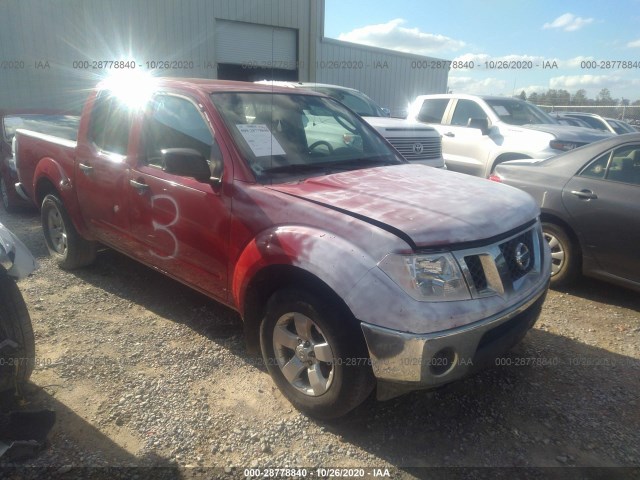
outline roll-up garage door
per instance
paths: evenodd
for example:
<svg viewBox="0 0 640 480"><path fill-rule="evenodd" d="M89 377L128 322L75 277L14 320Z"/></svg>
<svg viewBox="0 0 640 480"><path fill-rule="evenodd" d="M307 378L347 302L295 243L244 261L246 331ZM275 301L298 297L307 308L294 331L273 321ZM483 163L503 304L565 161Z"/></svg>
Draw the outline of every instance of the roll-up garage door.
<svg viewBox="0 0 640 480"><path fill-rule="evenodd" d="M256 24L228 21L216 20L216 48L217 62L225 64L248 65L259 67L271 67L288 70L297 70L297 31L293 29L274 27Z"/></svg>

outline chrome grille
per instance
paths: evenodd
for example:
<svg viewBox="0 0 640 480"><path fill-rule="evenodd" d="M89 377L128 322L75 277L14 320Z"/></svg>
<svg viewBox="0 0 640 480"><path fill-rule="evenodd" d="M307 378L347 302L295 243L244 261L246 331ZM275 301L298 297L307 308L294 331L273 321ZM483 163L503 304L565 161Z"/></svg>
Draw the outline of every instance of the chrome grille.
<svg viewBox="0 0 640 480"><path fill-rule="evenodd" d="M507 295L522 288L528 280L540 274L542 262L541 254L542 250L542 233L539 223L504 240L476 248L454 252L469 286L473 297L478 298L497 294L502 295Z"/></svg>
<svg viewBox="0 0 640 480"><path fill-rule="evenodd" d="M410 161L436 159L442 157L441 141L440 137L386 137L389 142L394 146L403 157Z"/></svg>

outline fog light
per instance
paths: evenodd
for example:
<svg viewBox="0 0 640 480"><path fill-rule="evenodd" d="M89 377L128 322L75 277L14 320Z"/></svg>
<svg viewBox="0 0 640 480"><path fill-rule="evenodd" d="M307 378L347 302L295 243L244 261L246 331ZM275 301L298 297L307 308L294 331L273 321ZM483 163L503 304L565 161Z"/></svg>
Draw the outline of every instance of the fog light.
<svg viewBox="0 0 640 480"><path fill-rule="evenodd" d="M434 354L430 361L430 371L435 376L441 376L447 373L453 369L457 360L457 354L452 348L447 347Z"/></svg>

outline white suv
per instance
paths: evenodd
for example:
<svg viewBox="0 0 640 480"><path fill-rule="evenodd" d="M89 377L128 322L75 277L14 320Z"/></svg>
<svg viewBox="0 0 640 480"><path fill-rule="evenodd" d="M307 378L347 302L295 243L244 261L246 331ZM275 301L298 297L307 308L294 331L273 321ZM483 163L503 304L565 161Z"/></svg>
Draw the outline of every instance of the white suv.
<svg viewBox="0 0 640 480"><path fill-rule="evenodd" d="M436 129L442 136L442 149L447 169L487 178L498 163L510 160L527 158L544 159L612 135L586 128L562 125L533 104L515 98L458 94L419 95L409 107L408 119L428 124Z"/></svg>
<svg viewBox="0 0 640 480"><path fill-rule="evenodd" d="M318 92L333 98L346 106L362 117L369 124L373 127L408 161L438 168L446 168L442 153L442 140L440 134L434 129L415 121L396 118L389 118L389 111L381 107L363 93L355 89L329 84L295 82L261 81L255 83L270 84L292 88L301 88ZM340 138L344 135L345 141L353 141L349 132L340 132ZM313 137L313 132L307 129L307 134Z"/></svg>

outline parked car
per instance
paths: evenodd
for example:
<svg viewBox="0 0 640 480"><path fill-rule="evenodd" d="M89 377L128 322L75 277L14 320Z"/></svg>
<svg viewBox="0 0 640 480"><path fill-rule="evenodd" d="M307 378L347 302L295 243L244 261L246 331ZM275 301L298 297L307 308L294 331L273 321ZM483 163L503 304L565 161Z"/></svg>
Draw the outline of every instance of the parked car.
<svg viewBox="0 0 640 480"><path fill-rule="evenodd" d="M569 117L565 116L560 113L554 112L550 112L549 115L556 120L559 124L574 126L586 128L593 128L589 124L577 118Z"/></svg>
<svg viewBox="0 0 640 480"><path fill-rule="evenodd" d="M541 217L544 235L550 245L552 258L551 284L555 286L563 286L569 284L579 272L640 291L640 133L622 135L586 146L544 161L516 161L500 164L490 179L525 190L536 199L541 208Z"/></svg>
<svg viewBox="0 0 640 480"><path fill-rule="evenodd" d="M411 104L409 110L409 118L431 125L442 135L442 151L448 169L481 177L488 177L497 164L510 160L522 158L544 159L611 135L591 129L561 125L536 106L523 100L507 97L480 96L460 94L419 95Z"/></svg>
<svg viewBox="0 0 640 480"><path fill-rule="evenodd" d="M177 78L101 83L88 99L81 118L77 142L18 129L16 150L21 191L40 206L44 236L51 255L63 269L89 265L96 256L95 242L112 247L239 311L250 351L259 352L276 385L294 406L311 415L326 418L339 416L358 406L376 386L378 398L389 398L411 390L437 387L474 372L520 340L537 320L549 284L550 260L538 218L539 210L529 195L506 186L406 162L373 128L340 102L315 92L237 82ZM303 127L307 112L318 118L318 127L338 123L362 141L330 151L309 144Z"/></svg>
<svg viewBox="0 0 640 480"><path fill-rule="evenodd" d="M332 97L353 110L372 126L391 143L394 148L409 161L413 163L418 163L438 168L446 168L445 162L442 155L442 142L440 134L432 128L414 121L396 118L389 118L389 110L381 107L363 93L355 89L330 84L295 82L276 82L264 81L255 83L270 84L276 84L283 87L308 89ZM348 142L354 141L351 134L339 125L331 140L332 148L338 148L343 141ZM322 140L314 130L314 122L312 118L306 129L308 136L316 140Z"/></svg>
<svg viewBox="0 0 640 480"><path fill-rule="evenodd" d="M15 185L18 181L12 143L17 128L23 128L42 133L47 133L71 139L77 134L78 117L49 111L23 110L6 110L0 112L0 192L4 209L10 211L29 204L26 200L20 197L15 190Z"/></svg>
<svg viewBox="0 0 640 480"><path fill-rule="evenodd" d="M587 124L591 128L598 130L615 134L635 133L638 131L624 121L605 117L595 114L580 112L557 112L558 119L577 119Z"/></svg>
<svg viewBox="0 0 640 480"><path fill-rule="evenodd" d="M0 223L0 392L19 388L28 381L34 368L35 356L35 342L31 319L24 300L15 280L25 277L36 269L36 262L30 252L16 236Z"/></svg>

